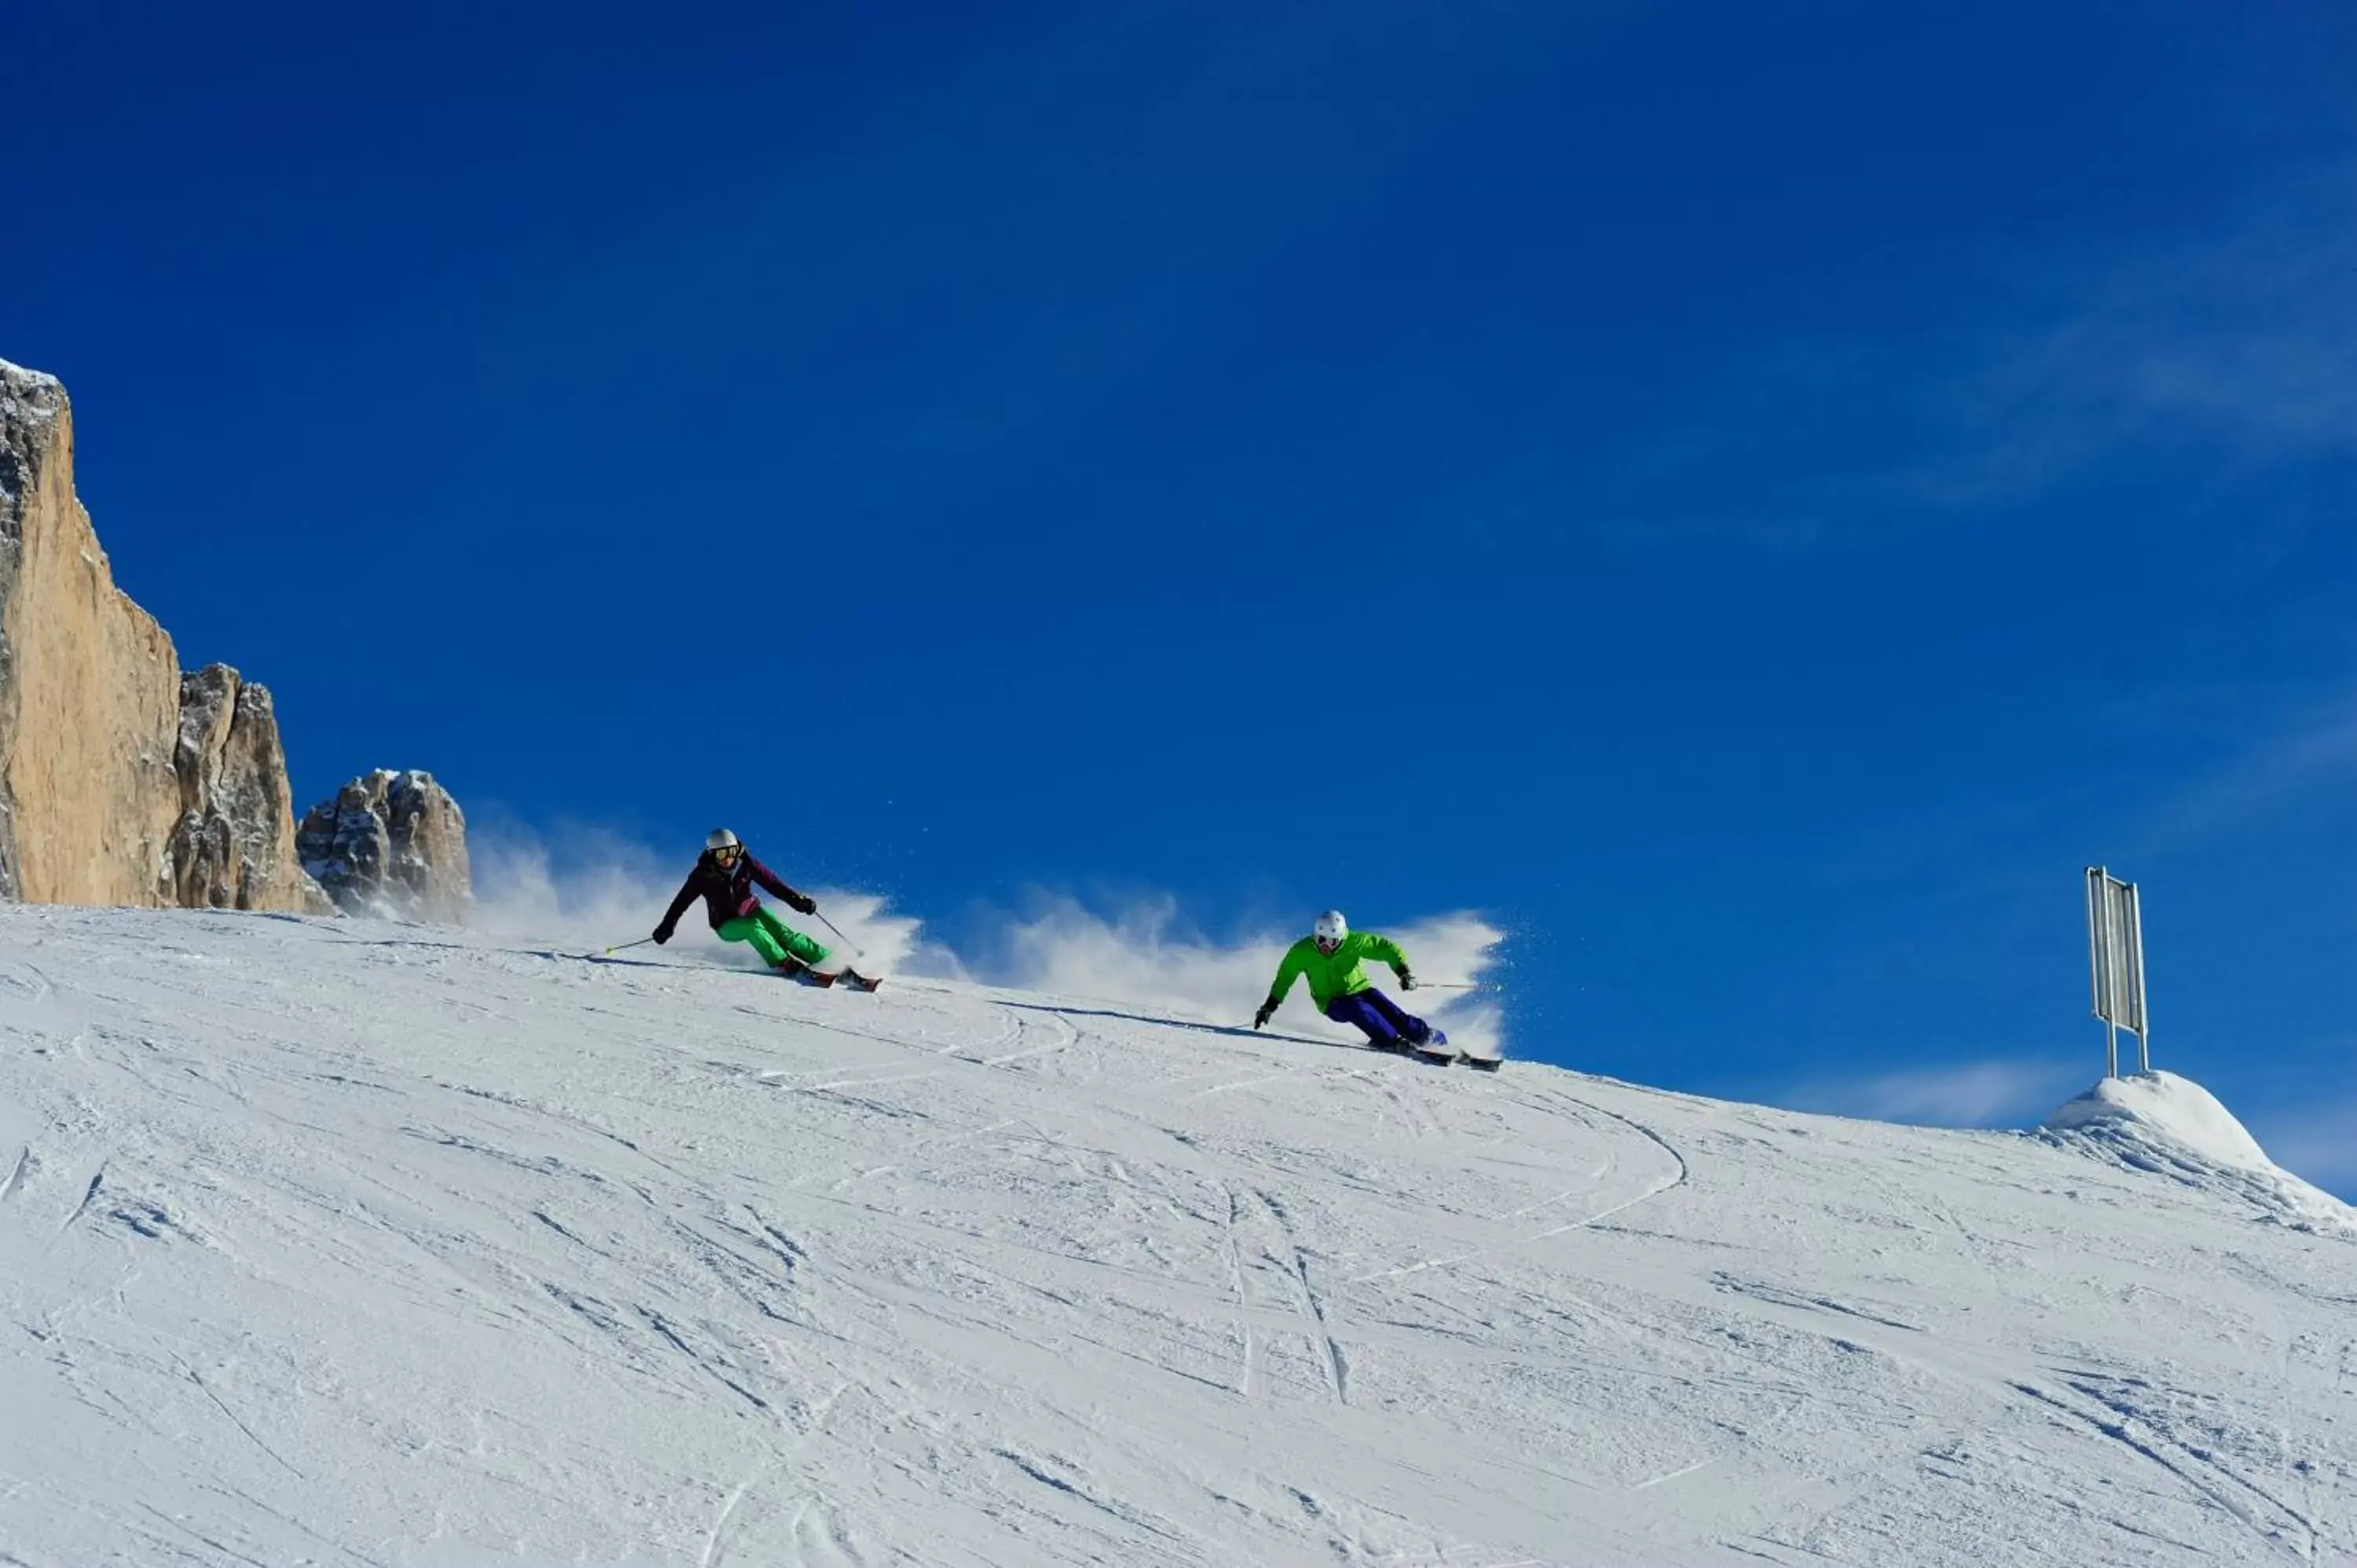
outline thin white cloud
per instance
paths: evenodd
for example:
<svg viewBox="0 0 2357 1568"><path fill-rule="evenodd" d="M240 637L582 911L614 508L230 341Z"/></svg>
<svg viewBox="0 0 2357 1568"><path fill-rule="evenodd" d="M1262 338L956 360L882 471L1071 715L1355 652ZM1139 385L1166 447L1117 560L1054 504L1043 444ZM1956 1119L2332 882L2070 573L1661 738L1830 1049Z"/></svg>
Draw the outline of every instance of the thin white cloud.
<svg viewBox="0 0 2357 1568"><path fill-rule="evenodd" d="M2158 802L2146 826L2146 838L2161 843L2197 839L2240 823L2256 820L2326 791L2344 791L2357 781L2357 687L2287 712L2226 762L2194 779Z"/></svg>
<svg viewBox="0 0 2357 1568"><path fill-rule="evenodd" d="M1614 519L1597 525L1602 536L1624 544L1668 547L1722 544L1738 545L1776 556L1812 553L1829 548L1900 542L1944 524L1945 519L1924 516L1885 516L1846 520L1827 516L1696 518L1657 520Z"/></svg>
<svg viewBox="0 0 2357 1568"><path fill-rule="evenodd" d="M2197 238L2146 236L2106 258L2045 252L1987 260L1950 280L1959 324L1905 341L1866 342L1833 338L1785 343L1719 377L1720 399L1688 427L1665 432L1658 453L1636 459L1596 526L1605 536L1652 546L1727 543L1782 554L1888 543L1972 521L2070 484L2123 451L2201 448L2234 468L2357 451L2357 217L2345 178L2270 189ZM1675 508L1679 474L1738 471L1755 476L1751 506L1731 516L1645 515L1656 493Z"/></svg>
<svg viewBox="0 0 2357 1568"><path fill-rule="evenodd" d="M2357 452L2357 225L2347 212L2308 212L2301 222L2272 205L2229 234L2171 244L2148 242L2106 264L2083 268L2028 261L2007 293L2034 296L2010 322L1993 322L1937 371L1922 403L1923 430L1936 450L1918 462L1851 480L1855 499L1910 504L1921 517L1956 517L2050 492L2109 456L2158 442L2202 447L2233 464L2257 466L2309 456Z"/></svg>
<svg viewBox="0 0 2357 1568"><path fill-rule="evenodd" d="M2205 431L2264 456L2301 450L2357 450L2357 227L2345 199L2303 200L2297 195L2275 202L2234 233L2139 258L2097 276L2069 317L2020 342L1998 359L1986 387L2002 401L2074 402L2102 414L2115 431L2160 425Z"/></svg>
<svg viewBox="0 0 2357 1568"><path fill-rule="evenodd" d="M1774 1098L1792 1108L1876 1120L1940 1126L1985 1127L2035 1122L2086 1086L2088 1069L2054 1059L1991 1059L1840 1078L1822 1078L1796 1083Z"/></svg>
<svg viewBox="0 0 2357 1568"><path fill-rule="evenodd" d="M2347 1199L2357 1199L2357 1096L2344 1095L2288 1110L2245 1118L2246 1124L2276 1165Z"/></svg>

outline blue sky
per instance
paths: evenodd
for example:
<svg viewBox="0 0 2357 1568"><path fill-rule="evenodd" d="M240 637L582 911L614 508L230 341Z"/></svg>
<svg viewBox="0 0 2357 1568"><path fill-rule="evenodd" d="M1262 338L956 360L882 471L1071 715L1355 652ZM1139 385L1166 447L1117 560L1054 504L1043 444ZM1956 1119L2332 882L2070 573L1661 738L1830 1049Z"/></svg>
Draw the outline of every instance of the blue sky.
<svg viewBox="0 0 2357 1568"><path fill-rule="evenodd" d="M2092 1078L2078 872L2098 860L2145 884L2159 1060L2210 1084L2294 1167L2357 1191L2357 17L2341 6L1989 5L1934 17L1867 6L1353 4L616 8L53 7L15 27L8 156L0 162L0 356L62 375L77 400L81 486L124 585L171 628L188 664L223 658L276 691L301 796L371 765L430 767L485 821L683 848L725 820L795 876L877 889L969 946L1049 892L1112 912L1164 896L1215 939L1342 905L1368 925L1475 908L1512 932L1505 976L1518 1051L1672 1087L1937 1121L2018 1122Z"/></svg>

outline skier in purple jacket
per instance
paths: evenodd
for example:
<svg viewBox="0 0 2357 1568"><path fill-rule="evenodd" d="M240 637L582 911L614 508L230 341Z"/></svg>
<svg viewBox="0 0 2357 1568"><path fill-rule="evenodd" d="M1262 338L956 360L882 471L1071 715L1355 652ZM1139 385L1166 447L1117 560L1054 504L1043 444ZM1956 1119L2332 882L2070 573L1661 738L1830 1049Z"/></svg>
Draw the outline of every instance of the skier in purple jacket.
<svg viewBox="0 0 2357 1568"><path fill-rule="evenodd" d="M831 986L838 975L817 968L829 958L829 949L788 926L754 895L756 883L801 914L815 914L816 900L791 887L748 852L731 830L717 828L708 835L705 849L651 936L656 944L664 944L675 932L679 919L698 897L704 900L710 926L724 941L749 943L767 963L785 975ZM845 966L840 975L872 992L879 984Z"/></svg>

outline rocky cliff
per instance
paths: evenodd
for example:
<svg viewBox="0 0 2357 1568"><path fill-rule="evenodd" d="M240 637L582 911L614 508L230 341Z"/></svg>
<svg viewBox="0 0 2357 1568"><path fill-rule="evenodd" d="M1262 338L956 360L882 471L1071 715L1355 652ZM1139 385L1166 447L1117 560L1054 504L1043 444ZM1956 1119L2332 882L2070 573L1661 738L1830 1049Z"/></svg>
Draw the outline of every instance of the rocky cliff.
<svg viewBox="0 0 2357 1568"><path fill-rule="evenodd" d="M336 906L298 864L286 767L270 693L221 663L182 677L176 765L182 811L169 844L176 902L184 907L334 912Z"/></svg>
<svg viewBox="0 0 2357 1568"><path fill-rule="evenodd" d="M304 867L345 912L361 915L450 922L463 922L472 908L471 874L464 817L455 799L426 772L380 770L355 779L306 814L297 833L297 850Z"/></svg>
<svg viewBox="0 0 2357 1568"><path fill-rule="evenodd" d="M218 664L182 678L174 644L156 621L114 585L107 558L73 489L74 433L70 402L57 380L0 361L0 900L327 912L336 908L298 865L285 763L269 692ZM430 858L440 842L435 827L416 837ZM466 875L461 822L457 875Z"/></svg>
<svg viewBox="0 0 2357 1568"><path fill-rule="evenodd" d="M57 381L0 362L0 895L29 901L151 906L171 901L168 842L181 812L173 757L178 725L179 673L174 646L156 621L113 585L109 563L73 490L73 433L69 400Z"/></svg>

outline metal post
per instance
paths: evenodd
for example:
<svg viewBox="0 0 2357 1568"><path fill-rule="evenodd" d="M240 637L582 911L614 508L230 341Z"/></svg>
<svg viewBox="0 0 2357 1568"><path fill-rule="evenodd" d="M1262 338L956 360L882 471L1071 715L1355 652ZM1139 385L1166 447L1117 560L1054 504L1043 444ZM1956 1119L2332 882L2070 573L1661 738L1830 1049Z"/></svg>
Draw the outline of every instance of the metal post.
<svg viewBox="0 0 2357 1568"><path fill-rule="evenodd" d="M2107 1077L2118 1078L2117 1023L2119 1013L2118 937L2115 903L2107 873L2099 890L2103 917L2105 992L2105 1014L2107 1025Z"/></svg>
<svg viewBox="0 0 2357 1568"><path fill-rule="evenodd" d="M2106 873L2102 867L2089 867L2085 875L2086 899L2091 976L2091 1009L2100 1018L2108 1012L2105 1004L2103 966L2104 950L2102 928L2102 891ZM2106 1076L2116 1076L2115 1069Z"/></svg>
<svg viewBox="0 0 2357 1568"><path fill-rule="evenodd" d="M2132 886L2126 897L2136 964L2135 973L2136 1033L2139 1048L2140 1071L2147 1075L2151 1072L2149 1047L2149 1025L2141 929L2140 897Z"/></svg>
<svg viewBox="0 0 2357 1568"><path fill-rule="evenodd" d="M2113 896L2107 871L2098 888L2101 919L2104 987L2103 1011L2107 1024L2107 1077L2118 1078L2117 1039L2119 1009L2118 940L2116 902Z"/></svg>

